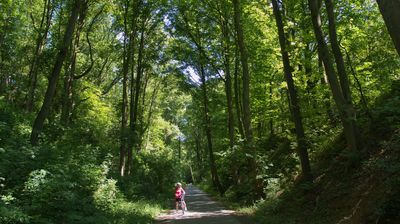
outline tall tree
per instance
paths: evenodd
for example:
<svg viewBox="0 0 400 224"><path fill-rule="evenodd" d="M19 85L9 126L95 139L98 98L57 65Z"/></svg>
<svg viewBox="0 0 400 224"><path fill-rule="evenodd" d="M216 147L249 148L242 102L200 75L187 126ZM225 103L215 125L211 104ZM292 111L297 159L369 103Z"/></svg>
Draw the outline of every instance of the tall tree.
<svg viewBox="0 0 400 224"><path fill-rule="evenodd" d="M131 38L128 38L129 29L128 28L128 18L129 0L125 0L124 5L124 15L123 13L124 21L124 31L123 54L122 83L123 87L122 92L121 118L121 126L120 137L121 139L120 152L119 169L121 177L125 176L127 149L128 151L128 136L127 132L128 116L128 92L127 94L128 86L128 78L129 68L131 53L131 43L130 45Z"/></svg>
<svg viewBox="0 0 400 224"><path fill-rule="evenodd" d="M277 25L282 58L284 69L284 73L288 88L289 96L289 104L295 126L296 135L298 144L298 154L300 159L303 177L307 181L311 181L312 177L307 148L303 125L298 98L291 71L292 69L286 44L287 40L285 36L284 27L280 8L284 8L283 5L279 5L277 0L272 0L273 10L275 16L276 24Z"/></svg>
<svg viewBox="0 0 400 224"><path fill-rule="evenodd" d="M48 85L43 103L41 108L34 122L30 138L31 145L38 145L38 138L41 133L43 128L44 122L48 115L51 108L52 101L54 97L56 89L57 82L61 71L62 66L67 54L74 31L76 22L77 20L82 3L82 0L75 0L72 7L71 12L66 28L63 39L60 46L53 69L49 77Z"/></svg>
<svg viewBox="0 0 400 224"><path fill-rule="evenodd" d="M73 107L73 96L74 86L75 80L82 77L88 73L93 65L89 66L89 70L85 71L87 73L80 76L76 75L77 67L77 57L78 53L81 43L80 44L81 38L81 33L83 30L88 8L88 2L83 2L81 9L80 8L79 18L77 22L77 26L75 32L75 36L72 40L70 51L70 60L66 70L66 73L64 79L64 88L62 100L61 121L62 124L66 126L69 124ZM87 38L89 46L90 52L90 56L92 61L91 49L91 45L88 38ZM99 14L97 14L90 25L91 28L96 18ZM90 33L90 27L88 31ZM87 37L89 35L87 32Z"/></svg>
<svg viewBox="0 0 400 224"><path fill-rule="evenodd" d="M248 64L248 58L247 51L245 43L241 19L241 7L240 0L233 0L234 12L234 21L237 41L237 45L239 49L243 75L242 74L243 83L242 81L243 89L242 98L243 110L243 117L244 131L247 142L251 144L253 136L252 132L251 121L250 98L250 78Z"/></svg>
<svg viewBox="0 0 400 224"><path fill-rule="evenodd" d="M129 90L130 94L129 101L130 101L129 116L129 139L127 155L127 166L128 174L131 174L132 170L132 157L133 149L136 143L136 129L137 107L137 103L136 98L136 94L140 94L140 89L134 89L139 87L137 78L140 84L140 78L138 78L139 74L138 73L135 80L135 70L134 72L135 65L138 66L139 60L135 61L136 44L137 26L138 20L140 17L142 4L142 0L133 0L132 5L131 27L129 36L130 38L130 52L127 54L131 54L130 59L130 70L131 68L130 75L130 86Z"/></svg>
<svg viewBox="0 0 400 224"><path fill-rule="evenodd" d="M221 195L222 195L224 191L220 182L215 161L213 149L212 139L212 135L211 130L212 130L208 104L209 104L207 89L206 76L203 65L200 65L200 72L201 84L202 96L204 111L204 123L207 141L208 150L210 167L212 180L214 187L216 187Z"/></svg>
<svg viewBox="0 0 400 224"><path fill-rule="evenodd" d="M379 7L381 13L385 22L386 26L393 41L398 54L400 55L400 2L399 0L377 0Z"/></svg>
<svg viewBox="0 0 400 224"><path fill-rule="evenodd" d="M333 98L339 111L344 130L345 135L347 142L349 148L354 151L357 150L358 144L357 135L356 130L353 124L355 119L353 110L352 105L347 102L341 89L336 73L333 65L333 61L330 55L330 52L326 43L325 40L321 25L322 25L320 12L321 2L320 0L308 0L310 11L311 9L311 19L312 19L315 36L317 40L318 45L318 49L323 62L327 77L329 83Z"/></svg>
<svg viewBox="0 0 400 224"><path fill-rule="evenodd" d="M236 113L237 123L238 128L240 135L244 140L245 137L243 128L242 113L243 108L242 110L241 98L239 73L239 65L240 63L239 58L239 54L238 50L235 50L235 57L234 62L235 60L234 67L234 86L233 84L234 90L234 97Z"/></svg>
<svg viewBox="0 0 400 224"><path fill-rule="evenodd" d="M329 23L328 22L329 33L329 37L334 58L335 58L336 65L337 71L339 78L340 86L344 97L347 102L347 103L351 104L352 100L349 82L342 53L339 46L339 42L337 37L336 26L336 22L334 10L334 5L332 1L333 0L325 0L325 4Z"/></svg>
<svg viewBox="0 0 400 224"><path fill-rule="evenodd" d="M353 119L348 121L348 126L351 128L355 135L356 147L360 147L359 133L356 121L357 115L356 117L356 112L353 105L352 98L348 76L346 70L342 52L341 52L336 30L336 22L334 10L334 5L332 0L325 0L325 4L327 12L328 18L329 37L331 44L332 52L335 59L338 76L342 93L345 100L348 115Z"/></svg>
<svg viewBox="0 0 400 224"><path fill-rule="evenodd" d="M133 102L133 107L131 107L131 113L134 117L131 117L131 130L133 135L134 143L135 145L136 143L136 150L139 150L138 145L139 147L139 134L138 127L139 109L139 105L141 104L140 97L139 99L140 95L144 96L145 92L142 81L144 67L143 69L144 61L143 63L144 52L145 34L146 30L145 23L145 18L142 18L142 22L141 26L139 44L138 52L137 67L134 89L131 89L131 91L135 91L133 97L134 95L134 99L131 99L131 105ZM143 106L143 102L142 105L140 106Z"/></svg>
<svg viewBox="0 0 400 224"><path fill-rule="evenodd" d="M250 177L249 179L255 189L254 196L259 196L263 194L262 184L260 179L257 179L257 175L256 150L252 144L253 140L253 133L251 123L250 96L250 77L248 63L248 55L245 43L243 30L241 18L241 5L240 0L232 0L234 9L234 24L236 32L236 38L238 50L239 50L242 68L242 86L243 90L242 94L243 116L243 123L246 146L248 152L251 156L248 159L250 170Z"/></svg>
<svg viewBox="0 0 400 224"><path fill-rule="evenodd" d="M130 41L131 49L129 54L132 54L130 64L131 72L129 94L130 92L129 99L129 136L128 159L128 174L130 174L133 168L132 165L132 161L133 151L135 147L135 143L137 146L137 134L136 125L138 116L139 96L141 92L140 86L141 72L142 55L143 47L143 35L145 31L144 25L142 23L141 32L141 36L139 42L139 55L137 60L135 62L135 55L137 48L136 43L138 31L138 23L143 11L143 4L142 0L134 0L132 3L133 7L131 20ZM135 79L135 64L137 69Z"/></svg>
<svg viewBox="0 0 400 224"><path fill-rule="evenodd" d="M232 82L231 71L230 67L231 55L231 40L229 22L230 17L229 14L228 1L223 1L216 5L219 9L219 17L218 21L221 32L221 44L223 47L223 60L225 77L224 81L227 104L228 124L228 128L230 147L233 147L234 143L234 122L233 105Z"/></svg>

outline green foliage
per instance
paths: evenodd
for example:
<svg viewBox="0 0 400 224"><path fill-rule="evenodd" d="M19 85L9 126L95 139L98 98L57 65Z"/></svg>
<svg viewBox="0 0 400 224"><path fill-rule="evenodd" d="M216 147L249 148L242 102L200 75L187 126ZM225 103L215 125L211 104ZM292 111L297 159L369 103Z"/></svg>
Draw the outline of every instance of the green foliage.
<svg viewBox="0 0 400 224"><path fill-rule="evenodd" d="M33 217L34 223L44 223L53 222L50 220L64 220L69 223L78 223L83 220L88 223L92 223L94 218L92 214L96 214L96 210L93 201L90 197L91 192L97 187L101 173L95 167L89 168L82 167L72 164L66 165L56 165L48 167L48 170L41 170L33 171L25 184L25 188L23 192L26 203L31 202L32 206L29 207L28 211ZM46 211L44 214L42 211Z"/></svg>
<svg viewBox="0 0 400 224"><path fill-rule="evenodd" d="M90 1L85 16L79 16L83 21L79 38L74 34L62 68L54 98L40 137L39 146L32 146L28 143L33 122L40 109L65 29L72 1L51 1L50 26L39 55L35 55L45 0L18 1L2 0L0 7L0 223L149 223L165 203L172 193L175 181L200 183L211 192L216 192L211 183L209 147L213 150L218 175L227 200L239 205L245 204L250 212L255 212L263 223L333 223L336 213L331 215L325 199L342 197L353 190L348 188L355 176L349 176L352 171L361 167L372 173L379 171L387 177L383 188L387 191L371 219L392 219L399 208L399 153L398 130L400 126L400 61L375 2L358 0L334 1L338 37L350 82L350 86L365 147L357 152L347 151L339 114L332 99L313 33L307 1L280 0L292 72L298 96L308 150L317 184L299 184L300 166L296 150L298 146L284 77L276 25L269 1L241 1L243 31L249 61L252 126L254 140L249 145L240 130L243 120L242 96L243 90L242 67L238 50L232 0L113 1ZM133 152L131 173L121 177L119 168L120 148L126 137ZM232 147L228 134L227 81L228 70L231 76L234 136ZM126 129L121 128L122 118L123 75L128 64ZM323 197L315 210L307 202L315 200L304 195L312 189ZM35 83L33 109L27 109L28 90ZM34 60L39 59L36 81L30 74ZM143 60L138 62L141 30L144 36L142 54ZM325 179L339 179L347 174L343 182L332 186ZM299 215L300 208L312 211L312 218ZM322 10L322 27L327 34L326 11ZM139 90L137 111L133 111L135 90ZM210 128L211 142L206 138L206 126ZM62 116L65 108L70 109L66 121ZM256 162L256 176L252 171L252 159ZM205 83L200 82L200 72L205 74ZM134 85L142 71L141 83ZM204 102L206 96L208 101L206 115ZM337 185L343 189L332 193ZM202 92L205 84L207 96ZM131 115L137 116L133 123Z"/></svg>
<svg viewBox="0 0 400 224"><path fill-rule="evenodd" d="M166 150L161 151L153 151L143 152L136 156L136 161L133 162L137 164L136 169L133 175L135 179L134 190L131 195L136 195L136 197L140 199L147 198L156 199L161 197L162 198L168 195L172 195L174 184L180 179L182 175L182 171L178 169L181 167L177 164L179 163L178 158L170 153Z"/></svg>
<svg viewBox="0 0 400 224"><path fill-rule="evenodd" d="M400 122L400 113L398 109L400 105L400 81L398 80L393 82L389 91L388 91L380 98L376 102L376 109L373 110L373 115L375 119L379 121L379 125L375 125L376 133L381 132L381 135L389 134L398 129Z"/></svg>
<svg viewBox="0 0 400 224"><path fill-rule="evenodd" d="M371 170L378 173L386 177L383 187L386 192L385 196L383 197L379 206L374 213L368 218L375 220L379 219L383 222L388 222L400 219L398 212L397 212L400 208L400 203L399 199L400 191L400 161L400 132L398 128L394 134L389 141L383 142L382 147L381 156L374 158L367 163L368 170Z"/></svg>
<svg viewBox="0 0 400 224"><path fill-rule="evenodd" d="M4 195L0 192L0 215L1 213L0 219L1 223L8 224L20 224L29 223L30 218L27 214L23 212L21 208L14 204L16 198L10 193ZM0 177L0 189L4 188L5 187L3 183L4 179L3 177Z"/></svg>

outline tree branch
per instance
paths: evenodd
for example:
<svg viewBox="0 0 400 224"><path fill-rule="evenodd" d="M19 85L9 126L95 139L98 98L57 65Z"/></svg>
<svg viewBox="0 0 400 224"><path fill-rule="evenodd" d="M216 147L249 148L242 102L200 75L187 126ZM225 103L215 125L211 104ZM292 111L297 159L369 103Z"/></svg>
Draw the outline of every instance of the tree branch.
<svg viewBox="0 0 400 224"><path fill-rule="evenodd" d="M90 62L91 60L89 67L81 74L77 76L74 76L74 79L79 79L87 75L91 70L93 68L94 62L93 56L92 47L90 40L89 35L93 27L93 26L97 19L103 11L105 6L104 4L102 7L92 20L86 33L86 39L89 46L89 52Z"/></svg>
<svg viewBox="0 0 400 224"><path fill-rule="evenodd" d="M185 23L187 31L188 34L190 38L196 46L205 59L206 59L211 66L216 72L219 77L225 82L226 82L225 78L220 74L219 70L211 60L208 56L203 48L196 39L190 29L188 20L184 12L182 10L181 13L183 15L183 19Z"/></svg>

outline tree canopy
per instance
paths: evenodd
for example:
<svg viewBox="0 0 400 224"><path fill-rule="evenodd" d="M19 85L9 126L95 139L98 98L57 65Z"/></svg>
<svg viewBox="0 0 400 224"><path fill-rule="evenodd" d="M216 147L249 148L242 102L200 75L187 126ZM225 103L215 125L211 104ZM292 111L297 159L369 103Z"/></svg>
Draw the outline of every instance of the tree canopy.
<svg viewBox="0 0 400 224"><path fill-rule="evenodd" d="M0 5L0 223L130 223L149 222L166 203L160 202L169 197L175 182L195 183L213 191L230 202L245 206L256 205L261 217L260 222L271 222L273 214L283 214L285 202L300 195L305 201L293 203L293 208L299 213L303 204L310 212L296 219L303 223L339 223L344 214L333 213L319 220L317 214L325 213L318 203L329 199L329 181L339 184L337 176L349 177L343 183L355 183L351 170L372 186L370 190L382 195L382 200L373 201L360 212L359 224L376 219L384 223L400 219L392 210L400 209L399 192L400 64L400 3L396 0L363 1L359 0L256 0L67 0L4 0ZM388 178L383 191L377 191L380 178ZM286 223L289 217L276 215L276 223Z"/></svg>

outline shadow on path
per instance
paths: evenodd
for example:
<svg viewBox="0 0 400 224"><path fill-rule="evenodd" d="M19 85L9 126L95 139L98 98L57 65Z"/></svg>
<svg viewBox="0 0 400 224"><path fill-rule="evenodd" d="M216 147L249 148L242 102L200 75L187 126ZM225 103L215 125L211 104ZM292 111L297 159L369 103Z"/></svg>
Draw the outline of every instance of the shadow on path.
<svg viewBox="0 0 400 224"><path fill-rule="evenodd" d="M214 201L206 194L197 188L193 186L187 186L185 200L187 204L188 211L186 211L183 215L181 210L178 211L172 210L167 214L163 214L158 217L156 222L157 224L176 223L185 224L183 223L200 224L229 224L240 224L239 220L234 216L234 211L225 209L218 203Z"/></svg>

